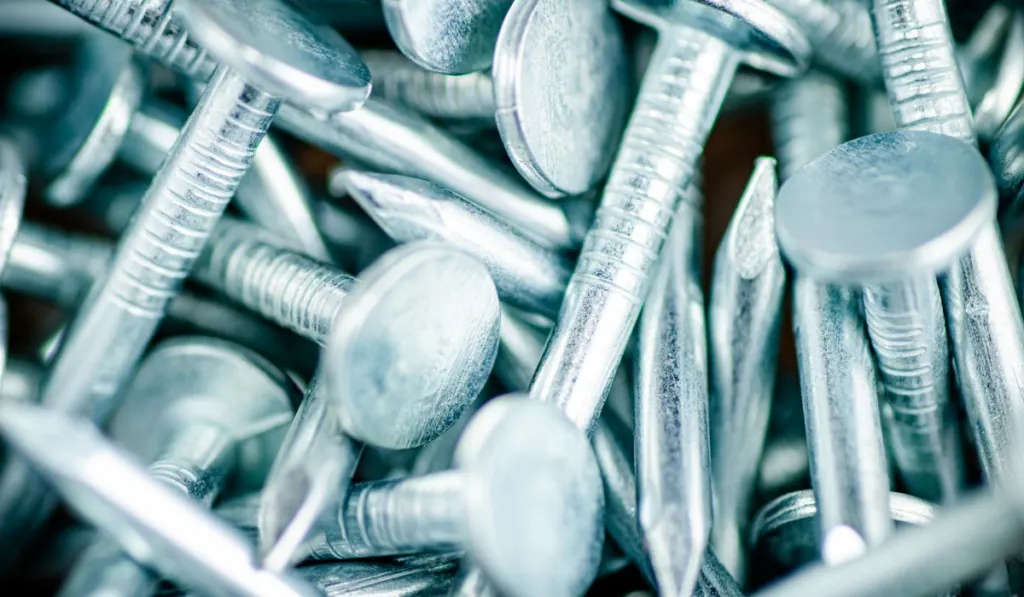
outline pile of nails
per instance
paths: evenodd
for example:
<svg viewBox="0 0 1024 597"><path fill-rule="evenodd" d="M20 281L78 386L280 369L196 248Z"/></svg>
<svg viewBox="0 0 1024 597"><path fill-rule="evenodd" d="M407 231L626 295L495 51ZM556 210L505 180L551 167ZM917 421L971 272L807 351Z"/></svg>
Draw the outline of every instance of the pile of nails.
<svg viewBox="0 0 1024 597"><path fill-rule="evenodd" d="M8 59L0 70L0 434L0 577L5 594L132 597L166 594L252 596L763 597L1019 595L1024 589L1024 324L1014 278L1024 223L1024 66L1024 7L1012 1L889 0L2 0L0 38ZM732 151L709 151L719 136Z"/></svg>

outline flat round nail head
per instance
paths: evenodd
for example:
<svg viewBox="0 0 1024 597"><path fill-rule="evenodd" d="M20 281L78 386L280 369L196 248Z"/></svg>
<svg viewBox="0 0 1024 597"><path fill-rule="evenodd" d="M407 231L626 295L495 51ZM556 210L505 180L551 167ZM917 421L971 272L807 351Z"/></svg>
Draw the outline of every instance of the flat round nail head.
<svg viewBox="0 0 1024 597"><path fill-rule="evenodd" d="M294 8L281 0L174 0L174 10L198 44L208 50L212 56L238 73L248 82L266 92L314 110L332 112L356 109L364 103L370 93L370 73L353 48L333 29L324 25L315 25Z"/></svg>
<svg viewBox="0 0 1024 597"><path fill-rule="evenodd" d="M673 27L682 26L701 30L721 39L744 54L746 62L754 67L779 76L795 76L806 70L812 55L811 46L801 28L784 14L763 0L611 0L613 8L629 17L658 30L663 35L678 35L672 31Z"/></svg>
<svg viewBox="0 0 1024 597"><path fill-rule="evenodd" d="M47 183L43 193L47 201L57 206L71 206L87 198L98 179L113 163L130 126L132 118L141 105L146 87L146 70L134 57L131 47L105 33L100 33L97 37L86 42L80 52L63 117L55 120L40 134L44 144L39 168Z"/></svg>
<svg viewBox="0 0 1024 597"><path fill-rule="evenodd" d="M584 594L598 572L604 536L604 500L600 469L586 436L553 404L528 399L525 395L508 395L491 400L481 408L464 431L456 449L455 463L465 476L466 512L463 532L469 539L473 560L480 565L502 594L512 597L538 596L567 597Z"/></svg>
<svg viewBox="0 0 1024 597"><path fill-rule="evenodd" d="M489 375L497 354L500 313L496 289L484 265L467 253L436 243L416 241L391 250L360 274L360 282L348 297L332 328L323 364L327 395L334 402L344 430L361 441L383 448L402 449L422 445L441 435L477 397Z"/></svg>
<svg viewBox="0 0 1024 597"><path fill-rule="evenodd" d="M10 140L0 137L0 273L4 270L8 261L18 233L22 219L27 191L27 182L26 167L16 146Z"/></svg>
<svg viewBox="0 0 1024 597"><path fill-rule="evenodd" d="M605 3L588 0L517 0L507 14L495 49L492 75L497 108L496 120L504 145L516 168L535 189L550 198L581 194L594 188L607 173L626 122L630 100L627 50L618 21Z"/></svg>
<svg viewBox="0 0 1024 597"><path fill-rule="evenodd" d="M967 250L979 231L994 222L997 204L996 185L991 171L976 149L952 137L923 131L904 131L866 136L842 145L808 163L784 183L777 198L775 221L778 240L785 257L801 272L827 282L860 284L894 282L912 275L932 276L946 269Z"/></svg>
<svg viewBox="0 0 1024 597"><path fill-rule="evenodd" d="M254 489L260 487L283 439L292 415L292 403L298 399L298 389L281 371L253 352L228 342L205 337L179 337L158 345L143 362L138 372L123 394L124 398L110 425L112 437L145 462L151 462L159 456L171 435L190 426L211 425L222 429L237 442L238 460L234 468L244 487Z"/></svg>
<svg viewBox="0 0 1024 597"><path fill-rule="evenodd" d="M457 75L485 70L491 67L496 43L503 20L514 0L383 0L382 7L387 27L400 51L423 68L444 74Z"/></svg>

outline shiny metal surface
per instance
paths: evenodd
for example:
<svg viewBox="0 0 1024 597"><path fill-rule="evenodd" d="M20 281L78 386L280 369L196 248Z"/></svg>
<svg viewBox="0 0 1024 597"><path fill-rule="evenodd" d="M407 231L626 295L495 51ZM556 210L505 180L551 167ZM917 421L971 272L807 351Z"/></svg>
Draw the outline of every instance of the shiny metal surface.
<svg viewBox="0 0 1024 597"><path fill-rule="evenodd" d="M521 309L551 317L556 316L570 273L571 262L563 254L538 245L510 224L491 215L454 193L433 183L405 176L378 174L345 169L338 171L331 180L334 195L340 195L342 187L397 243L424 240L439 241L463 250L477 257L487 266L502 301Z"/></svg>
<svg viewBox="0 0 1024 597"><path fill-rule="evenodd" d="M382 6L388 29L397 46L409 58L427 69L446 74L463 74L484 70L490 67L499 30L513 0L382 0Z"/></svg>
<svg viewBox="0 0 1024 597"><path fill-rule="evenodd" d="M588 0L515 0L505 17L495 49L492 73L498 130L513 164L526 181L543 195L556 198L591 191L606 176L626 122L631 89L628 80L626 45L618 22L607 4Z"/></svg>
<svg viewBox="0 0 1024 597"><path fill-rule="evenodd" d="M802 70L809 52L806 41L789 20L760 2L747 2L740 8L731 3L719 3L722 10L736 18L726 18L703 6L680 8L686 3L613 2L613 7L642 22L656 26L662 34L649 67L596 216L563 301L562 308L531 387L530 396L558 404L582 429L591 430L603 405L605 396L649 289L654 267L674 216L694 180L697 162L707 135L717 115L732 76L745 56L755 56L758 66L774 68L783 73ZM681 16L691 8L696 11L691 23ZM747 31L760 31L757 35L739 40ZM670 150L660 148L667 139Z"/></svg>
<svg viewBox="0 0 1024 597"><path fill-rule="evenodd" d="M755 164L751 178L719 246L715 260L708 313L708 338L712 483L715 491L715 517L712 529L712 544L722 563L738 579L744 579L745 557L744 540L770 415L777 367L780 324L786 276L774 235L774 205L777 188L774 159L760 158Z"/></svg>

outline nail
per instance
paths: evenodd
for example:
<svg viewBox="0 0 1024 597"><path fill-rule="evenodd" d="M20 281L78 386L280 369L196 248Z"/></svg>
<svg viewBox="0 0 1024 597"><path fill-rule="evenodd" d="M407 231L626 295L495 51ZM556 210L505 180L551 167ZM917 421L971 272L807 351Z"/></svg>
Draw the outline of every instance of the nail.
<svg viewBox="0 0 1024 597"><path fill-rule="evenodd" d="M381 7L391 36L402 53L424 68L444 74L457 75L484 70L490 67L499 30L513 0L392 0L384 0Z"/></svg>
<svg viewBox="0 0 1024 597"><path fill-rule="evenodd" d="M633 442L628 428L622 422L606 415L599 418L591 440L595 455L601 470L605 496L605 526L624 554L636 565L647 580L653 584L653 575L638 522L637 505L636 479L633 469ZM700 575L693 594L709 597L742 597L742 590L721 564L712 550L707 549L700 565Z"/></svg>
<svg viewBox="0 0 1024 597"><path fill-rule="evenodd" d="M37 399L43 375L43 369L33 361L16 358L8 358L5 365L0 381L0 402L5 401L31 402Z"/></svg>
<svg viewBox="0 0 1024 597"><path fill-rule="evenodd" d="M599 471L587 439L556 409L518 396L500 397L484 405L464 432L456 452L456 470L416 478L366 483L353 486L332 528L325 528L327 542L314 553L321 557L355 557L413 552L435 545L462 545L502 594L570 596L582 594L597 574L604 531L601 523L604 507ZM530 529L574 528L574 532L550 534L550 541L536 542ZM546 437L545 442L534 442L534 437Z"/></svg>
<svg viewBox="0 0 1024 597"><path fill-rule="evenodd" d="M953 502L964 484L963 456L950 396L946 326L935 275L952 267L995 216L996 193L975 192L992 179L973 148L939 135L906 131L865 137L848 143L809 164L785 185L779 199L779 239L784 249L801 272L831 283L857 285L863 289L865 318L884 387L887 420L897 469L912 494L940 503ZM816 209L809 218L807 208Z"/></svg>
<svg viewBox="0 0 1024 597"><path fill-rule="evenodd" d="M884 81L897 125L902 129L922 130L949 135L976 146L977 140L966 92L954 52L954 45L945 9L942 0L872 0L872 14Z"/></svg>
<svg viewBox="0 0 1024 597"><path fill-rule="evenodd" d="M218 287L268 316L291 317L291 329L307 330L307 336L327 346L319 374L309 386L300 416L296 418L267 482L261 507L260 545L269 568L280 569L291 561L311 526L351 477L360 449L350 438L389 449L403 449L425 445L444 433L481 391L493 365L498 345L499 312L496 291L483 265L464 252L429 243L412 243L387 253L361 275L359 283L329 267L260 242L240 228L212 241L209 262ZM318 322L313 335L301 323ZM336 283L343 276L350 289Z"/></svg>
<svg viewBox="0 0 1024 597"><path fill-rule="evenodd" d="M638 514L660 596L689 596L695 586L711 527L711 478L708 432L708 376L703 293L700 287L699 271L702 218L699 211L681 210L676 217L640 319L635 422Z"/></svg>
<svg viewBox="0 0 1024 597"><path fill-rule="evenodd" d="M198 337L177 339L161 344L146 358L131 384L125 390L125 397L111 424L112 439L148 464L150 476L209 508L230 473L243 487L259 487L282 438L283 427L291 420L294 388L290 388L284 374L262 359L229 344ZM124 554L118 546L101 537L88 546L59 591L62 597L102 594L143 595L153 592L159 580Z"/></svg>
<svg viewBox="0 0 1024 597"><path fill-rule="evenodd" d="M368 74L352 50L334 31L314 26L275 0L263 0L243 6L225 0L216 3L176 0L174 13L231 65L220 69L146 194L138 213L121 239L106 276L92 289L68 330L42 390L43 405L102 421L163 317L167 302L176 294L246 170L279 105L281 96L296 96L320 110L353 108L368 95ZM44 521L53 499L27 499L22 504L33 504L32 516L0 518L15 527L15 536L26 537ZM282 53L281 39L298 38L305 40L304 51ZM266 83L270 93L245 82L246 77ZM15 492L28 496L43 494L37 482L34 488ZM232 35L236 24L245 32L240 39ZM231 32L217 23L232 23Z"/></svg>
<svg viewBox="0 0 1024 597"><path fill-rule="evenodd" d="M899 531L889 540L858 558L837 566L814 565L754 594L758 597L807 597L824 594L840 597L866 597L870 595L903 595L909 597L926 597L951 591L958 585L981 576L997 564L1020 553L1024 545L1024 514L1021 509L1019 492L994 487L946 509L930 524Z"/></svg>
<svg viewBox="0 0 1024 597"><path fill-rule="evenodd" d="M187 587L213 594L304 596L317 595L315 590L292 576L271 574L255 567L253 554L243 535L209 513L203 506L150 475L142 465L103 437L95 426L87 421L43 407L13 403L0 404L0 433L61 495L77 515L100 528L138 562Z"/></svg>
<svg viewBox="0 0 1024 597"><path fill-rule="evenodd" d="M485 264L494 281L501 299L516 307L553 318L557 313L570 273L570 262L564 255L538 245L523 235L510 224L491 215L454 193L434 183L400 175L376 174L341 168L331 179L331 193L336 196L346 191L366 213L395 241L401 243L419 240L441 241L474 255Z"/></svg>
<svg viewBox="0 0 1024 597"><path fill-rule="evenodd" d="M353 161L378 171L399 173L432 181L464 197L489 212L508 221L546 247L567 248L577 246L581 235L560 206L530 191L514 173L483 156L458 139L409 110L371 98L359 110L335 115L327 120L320 120L300 110L285 105L281 112L281 123L284 130L341 158Z"/></svg>
<svg viewBox="0 0 1024 597"><path fill-rule="evenodd" d="M859 318L860 296L847 289L819 282L798 272L794 285L794 323L807 438L811 460L811 479L819 507L818 521L821 540L821 558L829 565L857 557L883 543L891 532L892 523L889 514L889 477L880 419L875 372L865 331ZM777 231L782 225L783 187L776 210ZM786 245L779 234L781 248L788 255Z"/></svg>
<svg viewBox="0 0 1024 597"><path fill-rule="evenodd" d="M796 171L815 158L838 146L850 138L850 119L844 83L832 76L814 70L799 78L779 84L771 97L770 106L773 145L779 162L780 177L784 181L790 178Z"/></svg>
<svg viewBox="0 0 1024 597"><path fill-rule="evenodd" d="M812 490L800 490L785 494L763 506L752 519L750 541L754 555L762 572L755 584L761 586L818 560L820 549L816 519L818 508ZM937 513L935 506L928 502L902 493L891 492L889 500L890 516L898 529L908 525L922 526L933 523Z"/></svg>
<svg viewBox="0 0 1024 597"><path fill-rule="evenodd" d="M373 95L392 103L404 106L431 118L456 121L489 121L494 127L495 104L492 79L489 71L480 71L457 76L441 74L421 67L398 52L386 50L361 50L360 56L371 72L373 83Z"/></svg>
<svg viewBox="0 0 1024 597"><path fill-rule="evenodd" d="M626 47L619 23L606 3L578 0L551 2L539 0L516 0L507 11L494 49L493 78L497 126L512 163L527 182L544 196L556 198L592 191L606 175L625 125L631 93L628 80Z"/></svg>
<svg viewBox="0 0 1024 597"><path fill-rule="evenodd" d="M531 397L556 403L580 427L589 432L595 422L651 282L653 269L674 216L691 184L707 134L715 120L731 78L746 55L757 55L757 64L781 74L795 74L803 68L809 49L800 31L781 14L759 3L737 13L736 29L760 33L739 39L717 29L710 33L699 29L701 22L672 18L682 12L636 0L615 0L613 7L631 17L658 29L662 33L592 226L565 296L562 308L531 388Z"/></svg>
<svg viewBox="0 0 1024 597"><path fill-rule="evenodd" d="M879 81L879 59L870 13L862 0L769 0L769 4L783 13L802 28L814 52L814 59L827 69L873 88Z"/></svg>
<svg viewBox="0 0 1024 597"><path fill-rule="evenodd" d="M759 158L745 190L719 245L712 275L708 342L709 362L711 462L715 502L715 519L711 531L711 541L719 558L736 579L745 579L745 528L748 518L771 413L779 346L779 333L786 276L775 238L774 211L777 183L774 159Z"/></svg>

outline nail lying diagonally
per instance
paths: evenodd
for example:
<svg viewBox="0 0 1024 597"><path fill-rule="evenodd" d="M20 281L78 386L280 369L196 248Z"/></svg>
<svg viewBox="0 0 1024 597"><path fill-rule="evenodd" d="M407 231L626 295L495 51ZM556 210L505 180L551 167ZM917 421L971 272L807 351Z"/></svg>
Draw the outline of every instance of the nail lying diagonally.
<svg viewBox="0 0 1024 597"><path fill-rule="evenodd" d="M252 596L311 597L318 593L314 588L290 574L271 574L256 567L254 553L243 535L176 490L149 475L145 468L112 444L89 422L42 407L12 403L0 404L0 434L50 482L77 514L102 529L135 559L187 587L214 594L231 594Z"/></svg>

